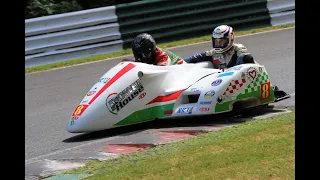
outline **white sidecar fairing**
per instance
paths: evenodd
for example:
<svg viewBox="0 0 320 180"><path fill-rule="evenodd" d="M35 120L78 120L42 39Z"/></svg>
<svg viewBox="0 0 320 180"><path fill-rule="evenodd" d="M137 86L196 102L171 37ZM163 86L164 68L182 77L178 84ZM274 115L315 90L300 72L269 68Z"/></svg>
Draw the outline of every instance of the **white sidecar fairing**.
<svg viewBox="0 0 320 180"><path fill-rule="evenodd" d="M121 62L103 75L93 86L75 109L70 118L67 128L69 132L85 132L101 130L123 125L132 124L153 119L163 112L161 109L172 109L174 102L178 97L180 93L201 78L207 75L221 71L219 70L202 67L210 67L210 63L202 63L197 65L193 64L188 64L172 66L155 66L141 63L131 62ZM146 109L146 112L138 113L136 112Z"/></svg>
<svg viewBox="0 0 320 180"><path fill-rule="evenodd" d="M159 118L196 115L213 114L231 111L234 103L239 101L250 101L250 106L260 105L274 101L273 89L271 86L269 77L263 66L256 64L247 64L233 67L224 72L218 69L212 69L212 64L209 62L204 62L197 64L188 64L169 66L156 66L134 62L121 62L106 73L98 80L75 109L68 123L68 131L73 133L80 132L87 132L108 129L115 127L134 124Z"/></svg>

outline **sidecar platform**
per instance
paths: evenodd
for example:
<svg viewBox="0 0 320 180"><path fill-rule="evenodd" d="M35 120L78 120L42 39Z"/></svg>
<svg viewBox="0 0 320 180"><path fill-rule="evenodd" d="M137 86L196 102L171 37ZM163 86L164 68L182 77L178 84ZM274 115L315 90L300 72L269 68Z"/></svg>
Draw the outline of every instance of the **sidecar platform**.
<svg viewBox="0 0 320 180"><path fill-rule="evenodd" d="M280 89L276 86L274 86L274 92L275 98L275 102L278 102L291 97L291 96L282 90L278 90Z"/></svg>

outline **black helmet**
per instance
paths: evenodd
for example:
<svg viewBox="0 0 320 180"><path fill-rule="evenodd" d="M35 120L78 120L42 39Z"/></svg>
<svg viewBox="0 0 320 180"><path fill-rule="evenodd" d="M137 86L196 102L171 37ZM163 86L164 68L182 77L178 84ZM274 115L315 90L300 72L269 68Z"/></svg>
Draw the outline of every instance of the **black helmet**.
<svg viewBox="0 0 320 180"><path fill-rule="evenodd" d="M151 35L146 33L143 33L136 36L132 44L132 50L134 57L137 62L140 62L150 64L154 64L154 61L152 57L156 48L156 43L154 39Z"/></svg>

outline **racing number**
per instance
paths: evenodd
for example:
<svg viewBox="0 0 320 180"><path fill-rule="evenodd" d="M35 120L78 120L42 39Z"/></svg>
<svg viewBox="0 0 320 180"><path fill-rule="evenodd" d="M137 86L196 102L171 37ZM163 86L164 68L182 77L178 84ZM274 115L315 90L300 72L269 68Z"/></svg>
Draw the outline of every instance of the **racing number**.
<svg viewBox="0 0 320 180"><path fill-rule="evenodd" d="M260 96L261 100L268 99L270 96L270 82L265 83L261 84Z"/></svg>
<svg viewBox="0 0 320 180"><path fill-rule="evenodd" d="M74 113L74 115L79 115L81 113L81 109L82 110L84 106L82 105L81 105L77 107Z"/></svg>
<svg viewBox="0 0 320 180"><path fill-rule="evenodd" d="M77 106L73 114L71 115L74 116L80 116L87 107L89 105L81 105Z"/></svg>

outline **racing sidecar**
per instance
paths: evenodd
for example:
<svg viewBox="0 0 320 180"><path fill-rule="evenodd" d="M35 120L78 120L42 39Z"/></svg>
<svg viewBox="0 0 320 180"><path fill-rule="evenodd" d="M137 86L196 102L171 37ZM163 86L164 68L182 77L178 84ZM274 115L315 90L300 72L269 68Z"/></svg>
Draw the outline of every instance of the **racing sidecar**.
<svg viewBox="0 0 320 180"><path fill-rule="evenodd" d="M86 94L79 104L72 113L67 126L68 132L77 133L90 132L135 124L156 119L172 117L206 115L230 112L237 106L244 109L267 104L282 100L290 97L289 95L272 84L270 77L263 65L257 64L243 64L227 69L213 69L211 62L205 62L194 64L188 64L168 66L157 66L141 63L127 61L129 62L121 62L105 73L92 87Z"/></svg>

